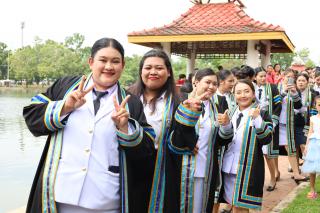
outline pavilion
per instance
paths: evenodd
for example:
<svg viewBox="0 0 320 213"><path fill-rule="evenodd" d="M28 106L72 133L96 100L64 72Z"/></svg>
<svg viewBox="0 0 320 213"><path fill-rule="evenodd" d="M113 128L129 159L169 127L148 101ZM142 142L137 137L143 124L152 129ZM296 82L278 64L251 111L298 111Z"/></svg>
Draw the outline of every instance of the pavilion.
<svg viewBox="0 0 320 213"><path fill-rule="evenodd" d="M243 10L245 7L240 0L228 0L227 2L221 3L202 3L202 1L195 1L193 6L185 13L175 20L170 24L155 28L146 30L132 32L128 34L128 42L153 48L162 48L169 54L181 56L188 58L187 73L191 73L194 69L195 59L202 58L227 58L246 59L247 65L254 67L261 65L265 67L270 63L271 53L290 53L294 51L294 46L282 27L257 21L247 15Z"/></svg>

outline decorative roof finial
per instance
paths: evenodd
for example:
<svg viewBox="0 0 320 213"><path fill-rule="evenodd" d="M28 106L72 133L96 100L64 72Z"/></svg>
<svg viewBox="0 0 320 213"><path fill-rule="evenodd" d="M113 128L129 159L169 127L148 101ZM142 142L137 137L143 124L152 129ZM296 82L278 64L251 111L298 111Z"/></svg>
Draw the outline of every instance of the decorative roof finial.
<svg viewBox="0 0 320 213"><path fill-rule="evenodd" d="M229 3L232 2L234 3L237 2L240 8L245 8L245 6L242 2L241 0L228 0Z"/></svg>
<svg viewBox="0 0 320 213"><path fill-rule="evenodd" d="M191 0L189 1L195 4L202 4L210 3L210 0L206 0L208 1L205 3L202 1L204 0Z"/></svg>

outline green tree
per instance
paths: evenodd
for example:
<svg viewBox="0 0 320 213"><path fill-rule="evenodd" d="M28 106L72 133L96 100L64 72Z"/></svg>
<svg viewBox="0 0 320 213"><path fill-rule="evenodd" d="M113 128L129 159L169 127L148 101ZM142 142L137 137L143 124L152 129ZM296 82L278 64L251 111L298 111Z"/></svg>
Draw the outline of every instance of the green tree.
<svg viewBox="0 0 320 213"><path fill-rule="evenodd" d="M138 78L139 74L139 63L142 57L137 55L133 55L132 57L125 57L125 68L121 76L120 81L121 85L125 86L125 87L129 86L135 82Z"/></svg>
<svg viewBox="0 0 320 213"><path fill-rule="evenodd" d="M10 62L9 60L10 66L10 71L12 77L17 80L25 80L28 82L30 82L39 75L37 68L37 60L35 50L30 46L26 46L26 47L16 50L10 57Z"/></svg>
<svg viewBox="0 0 320 213"><path fill-rule="evenodd" d="M81 48L85 40L85 36L82 35L78 33L74 33L73 35L65 38L64 46L65 46L70 49L76 51L82 50L81 49Z"/></svg>
<svg viewBox="0 0 320 213"><path fill-rule="evenodd" d="M7 77L8 64L8 60L9 50L7 49L7 45L4 43L0 42L0 79L6 79Z"/></svg>
<svg viewBox="0 0 320 213"><path fill-rule="evenodd" d="M271 64L280 64L281 67L283 71L284 70L289 67L291 66L293 59L294 58L296 54L294 53L273 53L271 56Z"/></svg>

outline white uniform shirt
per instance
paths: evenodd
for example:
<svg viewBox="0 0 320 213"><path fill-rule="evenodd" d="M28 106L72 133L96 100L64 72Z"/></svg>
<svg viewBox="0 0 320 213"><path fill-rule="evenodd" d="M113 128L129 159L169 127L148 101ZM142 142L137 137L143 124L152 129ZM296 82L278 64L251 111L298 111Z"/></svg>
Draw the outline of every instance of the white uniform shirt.
<svg viewBox="0 0 320 213"><path fill-rule="evenodd" d="M195 172L194 177L205 177L206 163L207 159L208 147L208 141L210 133L212 130L210 115L210 103L208 100L203 102L205 106L205 112L204 116L200 115L199 122L195 128L199 128L199 137L197 142L197 146L199 147L198 153L196 155Z"/></svg>
<svg viewBox="0 0 320 213"><path fill-rule="evenodd" d="M320 93L320 84L319 86L315 83L313 87L313 91L314 90Z"/></svg>
<svg viewBox="0 0 320 213"><path fill-rule="evenodd" d="M232 100L231 96L234 95L230 92L227 92L222 94L220 90L218 89L217 88L216 94L220 96L224 96L225 97L228 104L229 111L236 107L236 103L234 97Z"/></svg>
<svg viewBox="0 0 320 213"><path fill-rule="evenodd" d="M109 166L119 166L119 158L118 145L115 125L111 119L111 115L114 110L113 96L118 94L118 87L115 85L108 90L108 94L101 98L100 103L100 108L95 117L94 112L93 101L95 96L93 92L89 92L85 97L86 103L82 106L70 114L67 124L64 129L63 136L63 142L60 161L56 177L54 190L56 202L69 204L91 209L116 210L120 210L120 198L119 173L114 173L109 170ZM86 86L92 85L92 78Z"/></svg>
<svg viewBox="0 0 320 213"><path fill-rule="evenodd" d="M164 93L157 99L155 107L155 111L153 112L150 104L144 104L144 111L147 121L148 124L152 126L154 130L156 135L155 140L155 148L158 149L158 140L160 136L162 124L163 114L165 106L165 100L164 96L165 94ZM143 104L143 96L141 96L140 99Z"/></svg>
<svg viewBox="0 0 320 213"><path fill-rule="evenodd" d="M239 108L237 109L232 118L231 121L234 128L234 135L232 140L224 154L222 166L222 171L225 173L237 174L238 163L239 163L240 154L243 138L245 126L245 122L247 121L249 112L250 111L250 107L249 107L241 112L244 114L237 129L236 126L236 121L239 116L240 112ZM260 128L262 124L263 121L260 115L255 119L251 121L255 128Z"/></svg>

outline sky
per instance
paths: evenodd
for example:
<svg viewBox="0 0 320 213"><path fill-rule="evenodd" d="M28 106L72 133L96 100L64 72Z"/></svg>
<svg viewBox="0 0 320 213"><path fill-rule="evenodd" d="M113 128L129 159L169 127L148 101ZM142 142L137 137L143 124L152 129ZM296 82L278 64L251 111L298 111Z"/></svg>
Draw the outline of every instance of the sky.
<svg viewBox="0 0 320 213"><path fill-rule="evenodd" d="M113 37L120 41L123 45L127 55L137 54L141 55L150 49L137 45L128 43L127 38L127 34L133 31L138 31L155 27L159 27L170 23L188 10L193 4L188 0L72 0L11 0L2 2L0 16L0 42L6 43L10 49L15 49L21 47L22 43L22 37L21 22L26 23L23 32L23 45L33 45L36 37L40 37L42 40L51 39L62 43L66 37L70 36L74 33L79 33L85 36L85 46L91 46L98 39L104 37ZM246 7L245 12L254 19L270 24L279 25L284 28L288 36L295 46L297 51L303 48L309 48L310 52L310 57L318 66L320 63L320 32L318 12L320 4L320 1L312 0L306 0L302 1L294 0L242 0ZM212 3L219 2L227 2L227 0L211 0Z"/></svg>

